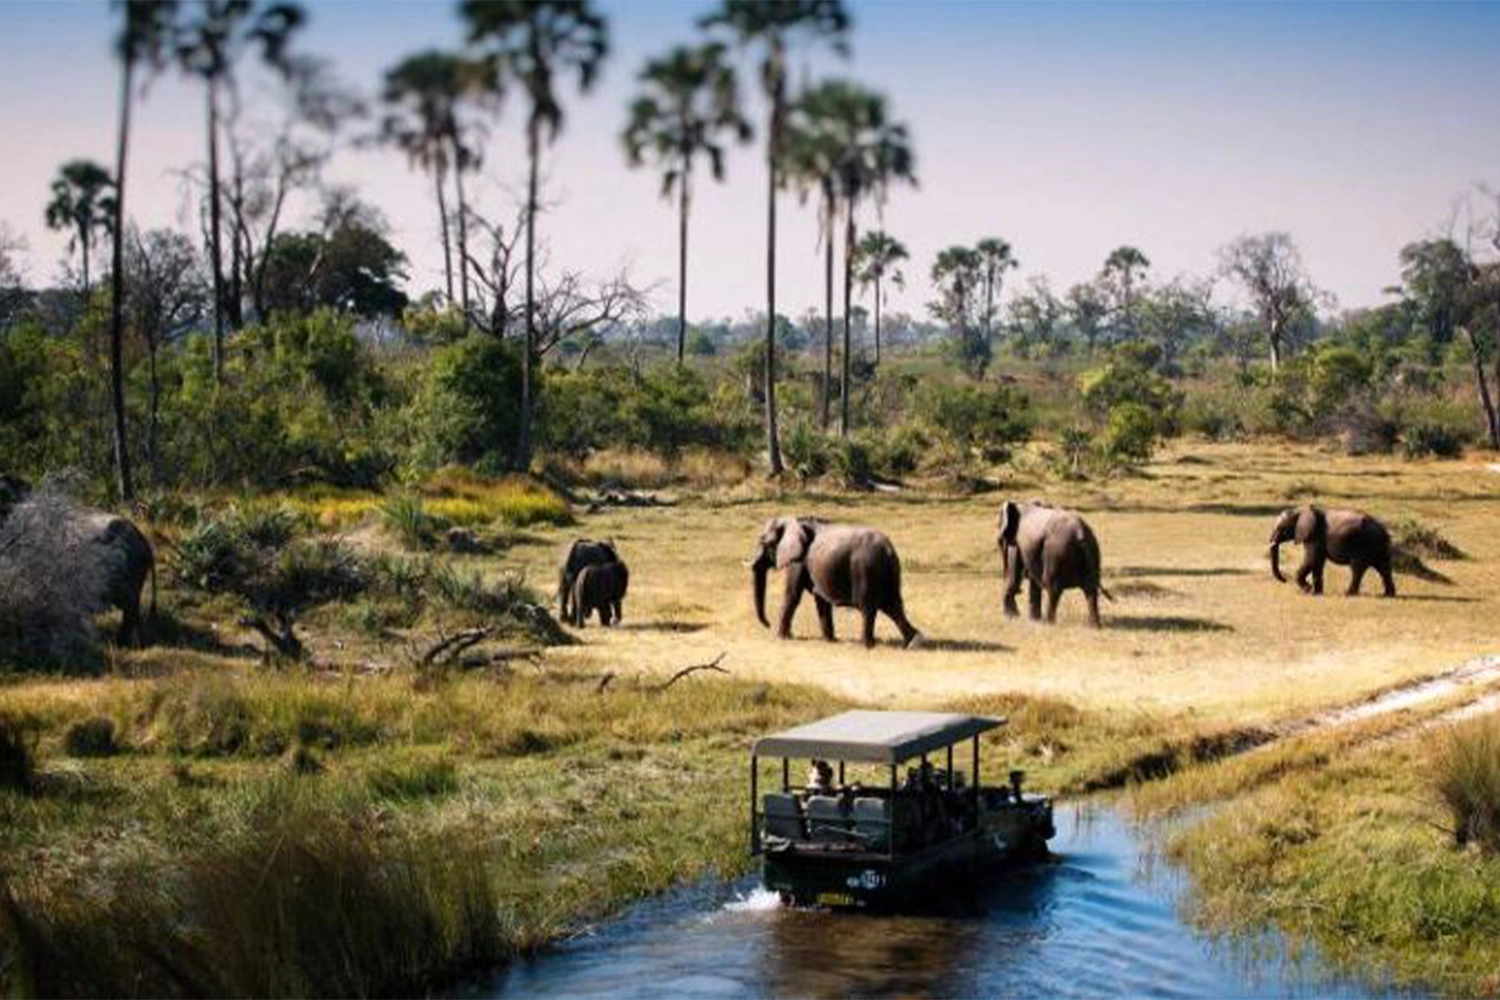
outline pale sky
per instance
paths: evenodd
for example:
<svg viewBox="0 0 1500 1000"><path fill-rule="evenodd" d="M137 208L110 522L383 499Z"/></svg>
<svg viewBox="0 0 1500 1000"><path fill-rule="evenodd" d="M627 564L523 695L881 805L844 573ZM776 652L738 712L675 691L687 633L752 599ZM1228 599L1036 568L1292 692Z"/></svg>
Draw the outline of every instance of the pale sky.
<svg viewBox="0 0 1500 1000"><path fill-rule="evenodd" d="M1483 182L1500 183L1500 107L1492 74L1500 44L1500 4L853 3L852 59L801 61L798 76L847 75L885 92L915 139L920 187L893 192L883 226L909 245L908 288L892 306L924 315L931 258L944 246L996 235L1009 239L1023 265L1019 279L1045 273L1058 291L1095 273L1110 248L1128 242L1146 251L1157 279L1213 270L1216 248L1242 232L1283 229L1294 234L1315 281L1347 307L1374 304L1397 278L1396 253L1405 242L1442 231L1456 198ZM604 2L615 48L599 87L585 98L566 91L567 127L547 159L548 191L556 206L543 221L554 261L595 274L627 266L667 313L675 308L676 218L651 170L627 170L617 139L635 76L645 58L698 36L694 24L708 2ZM27 238L30 280L50 280L67 240L41 225L50 179L64 159L83 156L111 165L118 76L109 49L115 16L102 1L0 2L0 220ZM730 156L727 184L698 181L689 310L693 318L739 315L764 303L764 171L758 144ZM301 50L328 57L346 80L373 93L382 70L413 51L462 43L454 3L313 2ZM183 223L178 171L203 159L201 90L171 74L155 83L137 115L128 199L132 218L146 227ZM353 150L340 154L330 173L383 209L412 264L413 293L441 284L441 258L429 182L393 151ZM793 316L822 301L813 209L783 195L779 305ZM492 206L524 182L520 105L504 109L474 189ZM764 114L747 71L748 113L759 124Z"/></svg>

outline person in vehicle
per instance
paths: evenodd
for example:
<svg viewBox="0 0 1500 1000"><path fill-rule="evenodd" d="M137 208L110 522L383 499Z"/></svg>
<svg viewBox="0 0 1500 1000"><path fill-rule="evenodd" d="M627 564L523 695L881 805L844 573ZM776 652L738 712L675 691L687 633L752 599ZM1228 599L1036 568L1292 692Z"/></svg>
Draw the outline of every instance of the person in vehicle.
<svg viewBox="0 0 1500 1000"><path fill-rule="evenodd" d="M813 759L809 769L807 781L807 795L831 795L835 792L833 768L826 760Z"/></svg>

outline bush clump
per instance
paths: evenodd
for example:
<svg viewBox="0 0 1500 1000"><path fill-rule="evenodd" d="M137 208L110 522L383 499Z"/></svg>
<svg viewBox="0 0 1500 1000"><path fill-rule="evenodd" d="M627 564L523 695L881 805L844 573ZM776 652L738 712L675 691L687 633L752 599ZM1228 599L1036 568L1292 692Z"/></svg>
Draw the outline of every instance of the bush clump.
<svg viewBox="0 0 1500 1000"><path fill-rule="evenodd" d="M1450 815L1454 838L1459 846L1474 845L1488 853L1500 853L1500 718L1490 716L1457 725L1444 738L1435 754L1433 782L1437 794Z"/></svg>

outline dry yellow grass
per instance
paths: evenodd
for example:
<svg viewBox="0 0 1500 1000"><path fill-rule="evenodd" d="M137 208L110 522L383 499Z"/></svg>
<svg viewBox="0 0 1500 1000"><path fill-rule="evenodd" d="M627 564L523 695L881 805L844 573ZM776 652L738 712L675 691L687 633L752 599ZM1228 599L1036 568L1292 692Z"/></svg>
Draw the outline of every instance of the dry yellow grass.
<svg viewBox="0 0 1500 1000"><path fill-rule="evenodd" d="M1497 648L1493 626L1500 595L1500 478L1479 460L1437 462L1347 458L1328 450L1284 445L1215 445L1196 442L1179 446L1136 478L1057 486L1018 481L989 496L945 499L912 495L794 496L779 501L687 502L675 508L609 510L508 553L539 585L550 586L559 549L572 536L614 536L633 570L623 628L586 630L584 645L550 652L550 657L616 671L664 671L728 652L724 664L738 676L821 685L845 697L895 707L934 705L963 696L1004 691L1057 695L1084 706L1123 711L1191 713L1207 723L1256 723L1344 701ZM810 601L799 610L795 642L774 642L755 620L744 566L762 520L781 510L878 525L892 536L903 558L908 613L929 640L926 649L909 651L888 644L867 652L856 644L857 616L838 612L839 644L820 642ZM1399 577L1400 599L1379 600L1369 579L1361 599L1343 598L1346 570L1330 567L1327 596L1312 599L1270 579L1264 546L1275 510L1290 504L1288 494L1366 509L1390 523L1407 516L1424 519L1469 554L1469 560L1436 564L1454 586ZM1102 540L1107 582L1119 599L1104 606L1105 629L1090 631L1077 592L1065 596L1056 628L1002 619L994 523L997 504L1004 495L1041 496L1082 509ZM779 579L773 576L768 601L772 615L779 602ZM895 630L882 619L878 634L889 643Z"/></svg>

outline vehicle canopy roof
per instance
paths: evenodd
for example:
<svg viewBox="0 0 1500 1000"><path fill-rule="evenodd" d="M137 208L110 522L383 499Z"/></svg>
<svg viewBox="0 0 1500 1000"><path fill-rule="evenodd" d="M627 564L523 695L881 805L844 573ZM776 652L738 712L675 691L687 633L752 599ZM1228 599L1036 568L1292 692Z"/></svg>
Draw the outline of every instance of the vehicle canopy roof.
<svg viewBox="0 0 1500 1000"><path fill-rule="evenodd" d="M949 746L1005 724L1005 719L935 712L854 710L806 724L760 739L753 748L756 756L807 758L894 764L931 751Z"/></svg>

